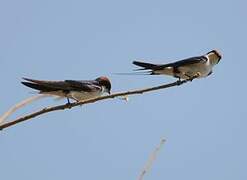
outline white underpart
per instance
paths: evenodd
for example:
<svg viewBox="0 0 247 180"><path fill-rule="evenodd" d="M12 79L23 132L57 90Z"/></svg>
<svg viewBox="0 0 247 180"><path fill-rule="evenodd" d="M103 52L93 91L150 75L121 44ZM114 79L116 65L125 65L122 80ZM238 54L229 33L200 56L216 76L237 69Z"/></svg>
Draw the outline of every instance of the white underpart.
<svg viewBox="0 0 247 180"><path fill-rule="evenodd" d="M103 93L102 91L88 92L80 91L82 92L76 91L72 91L67 95L70 99L71 98L78 101L89 99L98 97L102 95Z"/></svg>
<svg viewBox="0 0 247 180"><path fill-rule="evenodd" d="M209 60L205 61L207 62L203 62L203 61L199 63L193 64L186 66L182 66L177 69L181 72L179 75L182 79L188 79L189 77L198 76L200 76L197 78L200 78L208 76L208 75L212 70L213 65L211 65Z"/></svg>
<svg viewBox="0 0 247 180"><path fill-rule="evenodd" d="M78 101L94 98L101 96L105 91L105 88L103 87L97 91L90 92L82 91L71 91L71 92L67 94L62 91L43 92L42 93L42 94L46 94L54 96L54 95L62 98L70 98L75 100Z"/></svg>
<svg viewBox="0 0 247 180"><path fill-rule="evenodd" d="M173 70L173 68L172 67L168 67L162 70L158 70L154 72L157 74L164 74L172 76L174 75Z"/></svg>
<svg viewBox="0 0 247 180"><path fill-rule="evenodd" d="M176 76L178 76L182 79L187 79L191 78L195 76L199 76L198 78L206 77L211 72L214 65L213 63L212 65L208 59L205 63L205 61L202 61L198 63L187 65L182 66L178 67L178 71L182 73L176 74ZM174 76L174 72L173 67L168 67L162 70L158 70L154 72L157 74L163 74L167 75ZM207 55L206 57L208 58Z"/></svg>

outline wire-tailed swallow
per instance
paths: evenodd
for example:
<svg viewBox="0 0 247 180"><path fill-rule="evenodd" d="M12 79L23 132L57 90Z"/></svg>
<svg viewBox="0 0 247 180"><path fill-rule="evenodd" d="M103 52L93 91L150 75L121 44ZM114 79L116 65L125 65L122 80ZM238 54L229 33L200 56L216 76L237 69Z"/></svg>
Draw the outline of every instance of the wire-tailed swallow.
<svg viewBox="0 0 247 180"><path fill-rule="evenodd" d="M94 80L75 80L55 81L51 81L37 80L26 78L22 78L27 81L21 83L29 87L41 91L38 93L43 94L54 95L59 97L66 98L68 99L68 103L69 103L69 99L72 99L78 101L94 98L101 96L104 92L110 94L111 89L111 85L110 80L106 77L99 77Z"/></svg>
<svg viewBox="0 0 247 180"><path fill-rule="evenodd" d="M165 64L154 64L143 62L137 61L133 61L133 65L134 64L143 68L139 69L136 70L147 70L143 72L146 72L151 75L162 75L160 74L172 76L180 79L191 80L195 78L200 78L209 76L213 72L212 70L215 65L218 64L221 58L221 54L217 51L213 50L204 55L193 57L185 59L171 63Z"/></svg>

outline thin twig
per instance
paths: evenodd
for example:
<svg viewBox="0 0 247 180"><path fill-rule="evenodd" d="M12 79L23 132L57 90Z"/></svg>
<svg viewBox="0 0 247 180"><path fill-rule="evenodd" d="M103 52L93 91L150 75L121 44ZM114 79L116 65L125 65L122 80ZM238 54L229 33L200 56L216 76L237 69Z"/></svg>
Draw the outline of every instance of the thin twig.
<svg viewBox="0 0 247 180"><path fill-rule="evenodd" d="M12 114L19 109L37 100L48 96L48 95L43 94L40 94L36 95L32 97L30 97L24 100L19 103L16 104L12 107L0 117L0 125L3 124L6 119Z"/></svg>
<svg viewBox="0 0 247 180"><path fill-rule="evenodd" d="M141 172L140 176L139 176L138 180L143 180L144 177L147 172L150 171L151 168L154 162L157 157L158 154L166 140L165 139L161 139L160 143L151 154L145 166Z"/></svg>
<svg viewBox="0 0 247 180"><path fill-rule="evenodd" d="M0 125L0 130L2 130L9 127L17 124L21 122L26 121L33 118L46 113L59 110L70 109L70 108L86 104L88 104L103 100L117 97L130 96L128 95L142 94L148 92L157 90L162 89L178 86L187 82L188 82L188 80L184 80L182 81L178 81L171 83L153 87L129 91L117 93L105 96L103 96L86 100L78 102L50 107L47 107L43 109L24 116L16 119L9 122L3 123L5 124Z"/></svg>

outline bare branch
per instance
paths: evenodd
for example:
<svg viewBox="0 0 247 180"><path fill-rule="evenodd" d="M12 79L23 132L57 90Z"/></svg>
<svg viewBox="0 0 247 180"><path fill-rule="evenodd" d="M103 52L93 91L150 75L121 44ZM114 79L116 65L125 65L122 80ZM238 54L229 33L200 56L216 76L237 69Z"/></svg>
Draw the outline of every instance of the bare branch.
<svg viewBox="0 0 247 180"><path fill-rule="evenodd" d="M121 97L138 94L142 94L148 92L157 90L162 89L170 88L171 87L178 86L187 82L188 82L188 80L184 80L182 81L178 81L171 83L153 87L149 88L140 89L129 91L117 93L105 96L103 96L86 100L78 102L50 107L47 107L43 109L24 116L16 119L12 121L4 123L5 124L0 125L0 130L2 130L9 127L24 121L26 121L38 116L49 112L67 109L78 106L86 104L88 104L103 100L108 99L116 98L117 97Z"/></svg>
<svg viewBox="0 0 247 180"><path fill-rule="evenodd" d="M144 177L147 172L150 171L151 168L154 162L157 157L158 154L166 140L165 139L161 139L160 143L151 154L145 166L141 172L140 176L139 176L138 180L143 180Z"/></svg>
<svg viewBox="0 0 247 180"><path fill-rule="evenodd" d="M40 94L36 95L32 97L28 98L24 100L19 103L16 104L12 107L0 117L0 125L3 124L6 119L12 114L19 109L41 98L47 97L48 95L43 94Z"/></svg>

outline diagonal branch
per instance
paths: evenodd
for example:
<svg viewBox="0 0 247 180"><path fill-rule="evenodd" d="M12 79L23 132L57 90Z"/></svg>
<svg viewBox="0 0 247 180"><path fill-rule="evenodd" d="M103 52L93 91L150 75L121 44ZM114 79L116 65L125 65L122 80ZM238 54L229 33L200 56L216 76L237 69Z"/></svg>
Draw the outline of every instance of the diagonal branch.
<svg viewBox="0 0 247 180"><path fill-rule="evenodd" d="M153 87L149 88L140 89L129 91L117 93L105 96L103 96L86 100L78 102L67 104L43 108L43 109L29 114L18 118L12 121L4 123L5 124L0 125L0 130L2 130L9 127L17 124L21 122L26 121L43 114L54 111L69 109L73 107L79 106L81 105L88 104L103 100L108 99L116 98L117 97L121 97L138 94L142 94L148 92L158 90L160 89L164 89L172 87L181 85L187 82L188 82L188 80L184 80L182 81L178 81L171 83Z"/></svg>
<svg viewBox="0 0 247 180"><path fill-rule="evenodd" d="M153 164L156 159L158 154L166 140L162 138L159 145L155 149L150 156L145 166L141 172L140 176L139 176L138 180L143 180L145 175L145 174L149 172Z"/></svg>
<svg viewBox="0 0 247 180"><path fill-rule="evenodd" d="M46 94L38 94L38 95L28 98L24 100L19 103L16 104L6 112L0 117L0 125L3 124L4 121L12 114L19 109L29 104L30 104L36 100L46 97L48 97L48 95Z"/></svg>

